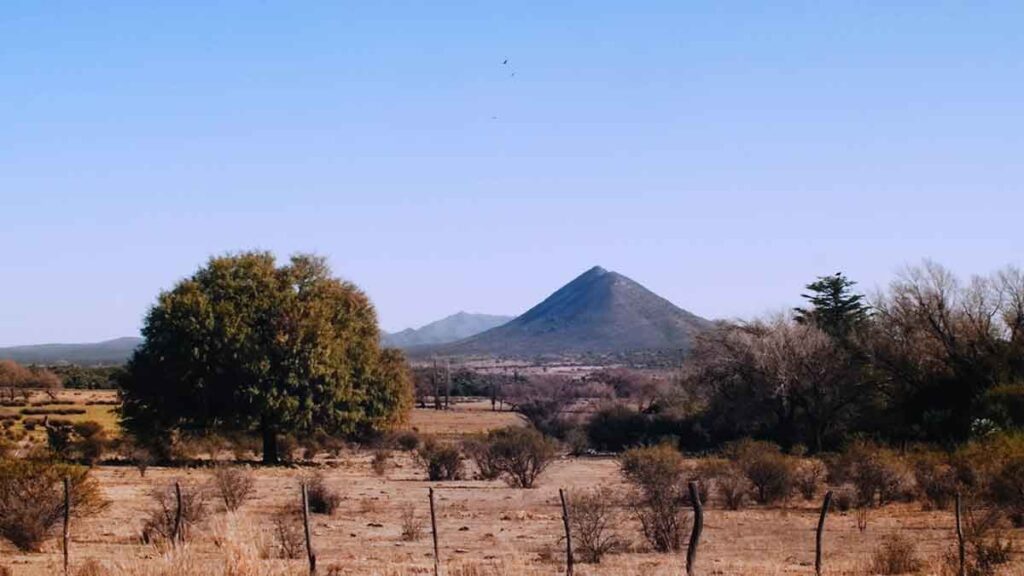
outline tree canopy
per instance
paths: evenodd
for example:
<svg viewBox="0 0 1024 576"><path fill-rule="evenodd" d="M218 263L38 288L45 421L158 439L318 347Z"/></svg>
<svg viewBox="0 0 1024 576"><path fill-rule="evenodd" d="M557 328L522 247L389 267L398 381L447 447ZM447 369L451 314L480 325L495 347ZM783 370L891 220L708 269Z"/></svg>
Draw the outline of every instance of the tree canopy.
<svg viewBox="0 0 1024 576"><path fill-rule="evenodd" d="M257 431L262 435L264 462L277 462L277 436L284 433L304 434L361 435L385 430L403 421L412 403L411 377L400 352L381 349L375 311L366 295L352 284L333 277L323 258L307 255L294 255L286 265L278 266L272 253L249 252L212 258L205 266L161 295L146 317L142 332L145 340L130 359L121 383L123 394L122 421L140 439L165 442L175 431Z"/></svg>

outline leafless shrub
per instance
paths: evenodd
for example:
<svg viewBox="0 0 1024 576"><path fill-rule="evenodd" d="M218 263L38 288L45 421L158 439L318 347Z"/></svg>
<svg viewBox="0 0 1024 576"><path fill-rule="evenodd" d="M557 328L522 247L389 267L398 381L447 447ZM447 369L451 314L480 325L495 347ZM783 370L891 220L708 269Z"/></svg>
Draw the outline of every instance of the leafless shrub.
<svg viewBox="0 0 1024 576"><path fill-rule="evenodd" d="M142 540L145 544L161 540L169 541L174 533L177 514L177 501L173 482L150 493L155 504L144 524L142 532ZM203 521L208 515L205 492L199 488L181 484L181 532L179 536L182 540L187 540L192 529Z"/></svg>
<svg viewBox="0 0 1024 576"><path fill-rule="evenodd" d="M423 534L423 520L417 516L415 509L412 505L408 505L402 508L400 517L401 525L401 540L409 542L416 541L422 538Z"/></svg>
<svg viewBox="0 0 1024 576"><path fill-rule="evenodd" d="M253 493L255 486L255 480L252 472L248 468L227 466L218 466L213 469L212 478L213 487L219 495L228 511L236 511Z"/></svg>
<svg viewBox="0 0 1024 576"><path fill-rule="evenodd" d="M917 573L924 565L917 555L915 547L911 541L900 535L891 535L874 554L871 565L872 573L884 575L895 575Z"/></svg>
<svg viewBox="0 0 1024 576"><path fill-rule="evenodd" d="M392 439L393 444L400 450L408 452L416 450L420 444L420 438L418 433L414 431L402 431L395 433Z"/></svg>
<svg viewBox="0 0 1024 576"><path fill-rule="evenodd" d="M576 553L582 563L600 563L603 556L621 549L623 545L622 541L613 533L612 528L616 521L614 504L616 496L606 488L590 492L576 493L572 494L569 501L570 525Z"/></svg>
<svg viewBox="0 0 1024 576"><path fill-rule="evenodd" d="M837 510L841 512L847 512L853 508L856 499L855 492L851 487L844 485L837 489L835 493L834 505Z"/></svg>
<svg viewBox="0 0 1024 576"><path fill-rule="evenodd" d="M391 455L389 451L384 449L379 449L374 451L373 457L371 461L371 468L375 475L380 476L384 476L387 470Z"/></svg>
<svg viewBox="0 0 1024 576"><path fill-rule="evenodd" d="M273 553L274 557L286 559L297 559L303 555L305 548L304 530L298 512L292 508L282 508L274 514L272 521L273 525Z"/></svg>
<svg viewBox="0 0 1024 576"><path fill-rule="evenodd" d="M101 563L94 559L90 558L80 565L76 571L74 572L75 576L107 576L109 572Z"/></svg>
<svg viewBox="0 0 1024 576"><path fill-rule="evenodd" d="M307 491L308 503L311 512L320 514L333 515L341 502L342 498L339 494L328 486L323 475L319 473L315 473L305 479Z"/></svg>
<svg viewBox="0 0 1024 576"><path fill-rule="evenodd" d="M858 530L862 533L867 530L870 512L870 508L866 506L861 506L856 509L855 517Z"/></svg>

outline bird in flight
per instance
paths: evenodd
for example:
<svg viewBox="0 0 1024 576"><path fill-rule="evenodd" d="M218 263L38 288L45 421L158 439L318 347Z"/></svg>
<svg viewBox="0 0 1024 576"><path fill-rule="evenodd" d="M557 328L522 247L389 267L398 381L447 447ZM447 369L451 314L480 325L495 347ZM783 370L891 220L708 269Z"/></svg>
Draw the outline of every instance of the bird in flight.
<svg viewBox="0 0 1024 576"><path fill-rule="evenodd" d="M508 63L508 59L504 59L502 64L505 65L509 64Z"/></svg>

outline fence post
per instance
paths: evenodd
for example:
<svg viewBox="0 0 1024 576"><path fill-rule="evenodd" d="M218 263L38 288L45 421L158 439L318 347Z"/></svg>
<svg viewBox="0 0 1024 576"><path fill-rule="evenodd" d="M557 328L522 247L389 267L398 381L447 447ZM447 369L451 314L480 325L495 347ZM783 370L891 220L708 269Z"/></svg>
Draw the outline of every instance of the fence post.
<svg viewBox="0 0 1024 576"><path fill-rule="evenodd" d="M309 518L308 491L305 482L301 483L302 507L302 514L304 529L304 534L308 560L309 566L309 572L310 576L316 576L316 555L313 546Z"/></svg>
<svg viewBox="0 0 1024 576"><path fill-rule="evenodd" d="M573 556L569 512L564 489L559 488L559 494L561 503L566 542L566 559L567 563L566 576L573 576L574 572L574 558Z"/></svg>
<svg viewBox="0 0 1024 576"><path fill-rule="evenodd" d="M816 533L815 568L815 572L817 576L821 576L822 572L822 562L823 536L826 518L830 507L833 496L833 490L828 490L825 495L818 522Z"/></svg>
<svg viewBox="0 0 1024 576"><path fill-rule="evenodd" d="M955 507L956 534L958 541L959 565L959 576L966 576L966 560L964 534L962 528L962 499L960 491L956 492Z"/></svg>
<svg viewBox="0 0 1024 576"><path fill-rule="evenodd" d="M179 542L184 540L184 537L182 533L182 516L183 518L182 497L181 490L179 481L175 481L174 488L175 488L176 508L176 512L174 526L172 534L172 546L176 547Z"/></svg>
<svg viewBox="0 0 1024 576"><path fill-rule="evenodd" d="M429 498L431 521L434 558L434 575L439 576L440 570L438 536L435 511L434 489L430 486L429 491Z"/></svg>
<svg viewBox="0 0 1024 576"><path fill-rule="evenodd" d="M696 481L690 481L688 485L690 497L694 512L694 522L690 537L689 545L687 550L686 565L687 576L693 576L695 573L695 565L697 558L698 547L703 528L703 507L700 498L698 487Z"/></svg>
<svg viewBox="0 0 1024 576"><path fill-rule="evenodd" d="M65 576L70 573L69 566L70 521L71 500L70 489L70 480L68 476L65 476L63 481L64 495L63 528L63 564Z"/></svg>

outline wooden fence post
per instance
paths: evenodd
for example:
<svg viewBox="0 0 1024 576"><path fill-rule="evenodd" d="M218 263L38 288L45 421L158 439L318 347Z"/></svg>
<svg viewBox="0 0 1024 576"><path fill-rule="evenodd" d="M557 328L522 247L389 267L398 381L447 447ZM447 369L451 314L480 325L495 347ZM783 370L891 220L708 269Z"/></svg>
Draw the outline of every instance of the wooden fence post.
<svg viewBox="0 0 1024 576"><path fill-rule="evenodd" d="M966 576L966 560L964 534L962 528L962 497L959 491L956 494L955 504L956 508L955 512L956 534L958 541L959 565L959 576Z"/></svg>
<svg viewBox="0 0 1024 576"><path fill-rule="evenodd" d="M176 512L173 530L171 539L172 543L172 546L176 547L178 543L184 541L184 536L182 532L183 509L181 489L179 481L175 481L174 488L175 488L176 508Z"/></svg>
<svg viewBox="0 0 1024 576"><path fill-rule="evenodd" d="M434 491L432 487L429 490L429 498L431 521L433 545L434 557L434 575L439 576L440 572L439 547L438 542L438 536L436 520L435 508Z"/></svg>
<svg viewBox="0 0 1024 576"><path fill-rule="evenodd" d="M309 519L308 490L304 481L301 486L302 504L302 514L304 529L304 533L310 576L316 576L316 555L313 547L312 536Z"/></svg>
<svg viewBox="0 0 1024 576"><path fill-rule="evenodd" d="M822 562L823 536L826 518L831 505L833 494L833 490L828 490L825 495L818 522L816 533L815 568L815 572L817 576L821 576L822 572Z"/></svg>
<svg viewBox="0 0 1024 576"><path fill-rule="evenodd" d="M569 511L564 489L559 488L559 494L561 503L566 542L566 561L567 563L566 576L573 576L574 572L574 560L572 546Z"/></svg>
<svg viewBox="0 0 1024 576"><path fill-rule="evenodd" d="M697 557L698 548L703 528L703 507L700 498L697 482L691 481L688 485L690 497L694 512L694 522L690 537L689 545L687 550L686 567L687 576L694 576Z"/></svg>
<svg viewBox="0 0 1024 576"><path fill-rule="evenodd" d="M70 573L69 564L70 523L71 500L70 489L70 481L69 477L65 476L63 481L64 495L63 528L63 564L65 576Z"/></svg>

